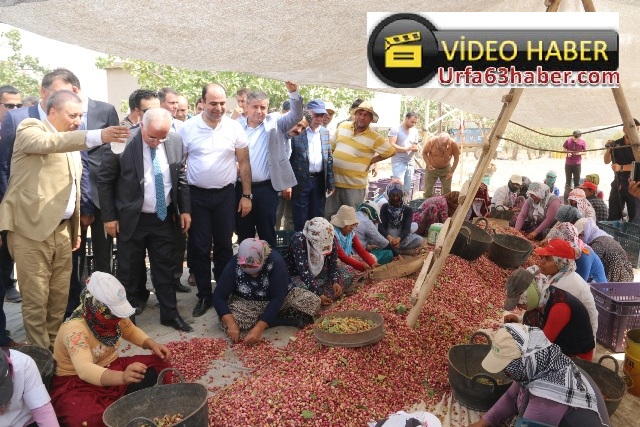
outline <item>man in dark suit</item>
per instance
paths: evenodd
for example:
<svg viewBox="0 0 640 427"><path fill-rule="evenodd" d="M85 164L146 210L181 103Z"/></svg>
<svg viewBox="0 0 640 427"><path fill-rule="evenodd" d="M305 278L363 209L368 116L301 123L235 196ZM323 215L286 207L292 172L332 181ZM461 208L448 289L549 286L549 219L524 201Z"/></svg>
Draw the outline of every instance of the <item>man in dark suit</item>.
<svg viewBox="0 0 640 427"><path fill-rule="evenodd" d="M152 280L160 306L161 324L188 332L193 330L180 316L177 310L176 294L173 285L173 265L171 261L175 246L174 227L180 226L184 234L189 229L191 218L190 194L186 179L184 150L181 137L175 133L170 133L171 117L169 112L161 108L151 108L145 114L139 127L133 129L124 151L119 155L110 150L105 150L98 178L98 189L105 230L110 235L118 238L118 264L117 277L125 287L129 301L135 307L138 302L136 293L140 271L139 266L147 249L149 255Z"/></svg>

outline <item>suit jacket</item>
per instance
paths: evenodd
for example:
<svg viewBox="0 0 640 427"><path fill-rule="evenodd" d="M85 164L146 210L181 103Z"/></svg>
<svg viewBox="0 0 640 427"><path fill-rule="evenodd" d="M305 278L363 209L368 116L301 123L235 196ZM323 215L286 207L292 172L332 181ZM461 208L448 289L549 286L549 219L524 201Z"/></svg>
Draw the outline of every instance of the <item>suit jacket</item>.
<svg viewBox="0 0 640 427"><path fill-rule="evenodd" d="M53 233L63 217L68 203L73 179L76 186L76 208L72 217L72 242L74 243L80 232L80 183L82 168L79 154L71 152L86 149L86 131L62 132L58 133L47 124L37 119L28 118L22 121L17 130L11 165L11 175L7 191L0 207L0 230L9 230L36 241L43 241Z"/></svg>
<svg viewBox="0 0 640 427"><path fill-rule="evenodd" d="M125 150L120 154L115 154L109 149L103 151L103 157L98 176L98 190L101 203L101 211L103 222L119 220L119 232L118 239L126 240L130 239L138 223L144 199L143 141L139 127L131 129L131 135L125 146ZM170 194L172 203L178 214L191 212L190 195L186 177L184 151L181 137L175 133L169 133L165 142L161 145L165 150L169 164L172 187Z"/></svg>
<svg viewBox="0 0 640 427"><path fill-rule="evenodd" d="M110 150L109 145L103 145L91 149L87 152L83 152L83 171L81 208L82 214L94 214L94 206L100 208L97 185L98 173L104 150ZM88 101L86 125L86 130L102 129L111 126L115 126L119 125L119 121L117 113L113 105L103 102L94 100L89 98Z"/></svg>
<svg viewBox="0 0 640 427"><path fill-rule="evenodd" d="M303 185L308 177L309 169L309 149L308 145L307 132L305 131L299 135L291 139L291 155L290 162L294 172L298 184ZM333 159L330 141L330 134L328 130L321 126L319 130L320 134L323 162L323 168L325 180L325 187L327 191L334 189Z"/></svg>
<svg viewBox="0 0 640 427"><path fill-rule="evenodd" d="M288 131L302 119L303 115L302 98L290 98L291 111L283 115L276 113L267 114L263 123L268 136L268 156L269 172L273 189L279 191L295 186L297 182L289 161ZM242 124L245 129L247 124L245 120Z"/></svg>
<svg viewBox="0 0 640 427"><path fill-rule="evenodd" d="M7 111L0 130L0 200L2 200L7 190L11 169L11 162L16 133L18 127L22 121L28 118L41 119L39 114L38 105L20 108Z"/></svg>

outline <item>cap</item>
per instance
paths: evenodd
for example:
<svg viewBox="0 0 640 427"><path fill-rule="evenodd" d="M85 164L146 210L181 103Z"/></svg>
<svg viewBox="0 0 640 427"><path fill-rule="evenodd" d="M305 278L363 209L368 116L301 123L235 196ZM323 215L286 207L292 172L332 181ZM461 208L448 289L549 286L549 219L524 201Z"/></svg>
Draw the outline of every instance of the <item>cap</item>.
<svg viewBox="0 0 640 427"><path fill-rule="evenodd" d="M313 113L318 114L327 114L324 101L323 101L319 99L315 99L310 101L307 105L307 109Z"/></svg>
<svg viewBox="0 0 640 427"><path fill-rule="evenodd" d="M578 130L574 130L572 134L574 137L578 137L582 135L581 131Z"/></svg>
<svg viewBox="0 0 640 427"><path fill-rule="evenodd" d="M585 189L589 189L595 192L597 192L597 187L594 183L586 181L584 181L580 187L580 188Z"/></svg>
<svg viewBox="0 0 640 427"><path fill-rule="evenodd" d="M510 177L510 181L514 184L522 185L522 177L519 175L515 174Z"/></svg>
<svg viewBox="0 0 640 427"><path fill-rule="evenodd" d="M527 269L520 268L512 273L505 284L506 298L504 306L504 310L511 310L515 309L519 301L521 294L528 289L528 288L534 280L534 275Z"/></svg>
<svg viewBox="0 0 640 427"><path fill-rule="evenodd" d="M491 344L491 348L489 352L482 362L482 367L490 373L497 373L501 371L515 359L522 357L522 353L515 340L511 334L505 326L503 326L497 331L492 340Z"/></svg>
<svg viewBox="0 0 640 427"><path fill-rule="evenodd" d="M576 260L577 256L575 248L567 241L560 239L551 239L546 246L542 247L538 247L534 249L534 252L539 255L546 256L555 256L560 258Z"/></svg>
<svg viewBox="0 0 640 427"><path fill-rule="evenodd" d="M325 102L325 108L327 112L335 113L336 109L333 103L329 101Z"/></svg>
<svg viewBox="0 0 640 427"><path fill-rule="evenodd" d="M123 286L115 277L110 274L102 272L94 272L91 276L87 285L87 290L99 301L108 307L112 314L120 318L127 318L134 314L135 310L128 301L126 297L126 292Z"/></svg>
<svg viewBox="0 0 640 427"><path fill-rule="evenodd" d="M9 363L8 358L4 350L0 349L0 406L4 406L11 400L13 393L13 380L12 378L11 367Z"/></svg>

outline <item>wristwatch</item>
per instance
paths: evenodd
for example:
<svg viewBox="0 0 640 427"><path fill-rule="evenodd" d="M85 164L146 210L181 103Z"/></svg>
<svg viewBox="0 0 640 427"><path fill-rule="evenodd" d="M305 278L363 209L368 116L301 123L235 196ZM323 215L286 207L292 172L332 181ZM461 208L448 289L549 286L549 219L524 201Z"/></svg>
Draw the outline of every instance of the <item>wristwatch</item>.
<svg viewBox="0 0 640 427"><path fill-rule="evenodd" d="M251 200L252 200L253 196L252 194L242 194L243 199L244 198L247 198Z"/></svg>

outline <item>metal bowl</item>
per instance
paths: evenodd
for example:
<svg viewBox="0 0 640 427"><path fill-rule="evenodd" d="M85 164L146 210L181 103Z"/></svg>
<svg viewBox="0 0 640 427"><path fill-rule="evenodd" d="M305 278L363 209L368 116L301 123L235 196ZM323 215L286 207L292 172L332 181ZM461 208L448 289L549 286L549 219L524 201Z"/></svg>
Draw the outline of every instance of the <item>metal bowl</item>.
<svg viewBox="0 0 640 427"><path fill-rule="evenodd" d="M321 317L315 321L314 328L314 335L316 339L320 344L331 347L351 347L349 348L361 347L379 342L385 336L384 319L380 314L370 311L351 310L332 313ZM321 329L320 325L324 319L336 318L337 317L359 317L364 319L373 321L374 327L366 331L357 333L343 334L330 333Z"/></svg>

